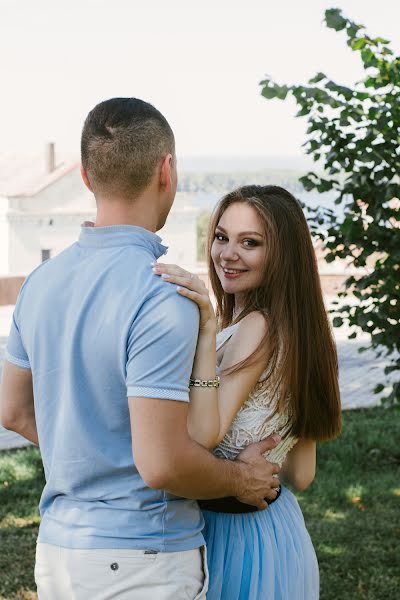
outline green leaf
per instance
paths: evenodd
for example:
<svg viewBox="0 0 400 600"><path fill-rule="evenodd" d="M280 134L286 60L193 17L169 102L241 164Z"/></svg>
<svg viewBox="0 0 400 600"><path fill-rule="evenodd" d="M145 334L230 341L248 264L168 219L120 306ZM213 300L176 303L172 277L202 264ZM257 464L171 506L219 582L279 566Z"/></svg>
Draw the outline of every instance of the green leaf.
<svg viewBox="0 0 400 600"><path fill-rule="evenodd" d="M346 27L347 21L342 15L342 11L339 9L329 9L325 11L325 19L327 27L338 31L342 30Z"/></svg>
<svg viewBox="0 0 400 600"><path fill-rule="evenodd" d="M267 99L272 99L277 97L278 95L276 87L265 86L262 90L261 94Z"/></svg>
<svg viewBox="0 0 400 600"><path fill-rule="evenodd" d="M361 353L359 354L363 353L368 350L368 347L359 347L358 349L358 353Z"/></svg>
<svg viewBox="0 0 400 600"><path fill-rule="evenodd" d="M336 327L341 327L343 324L343 319L340 317L335 317L332 322L333 326Z"/></svg>
<svg viewBox="0 0 400 600"><path fill-rule="evenodd" d="M277 92L276 97L281 100L285 100L287 96L289 89L287 86L279 86L277 90Z"/></svg>
<svg viewBox="0 0 400 600"><path fill-rule="evenodd" d="M309 106L305 105L306 106L303 106L301 110L296 113L296 117L300 117L305 116L309 114L311 109Z"/></svg>
<svg viewBox="0 0 400 600"><path fill-rule="evenodd" d="M386 387L382 384L377 384L379 385L375 386L374 390L373 390L375 394L381 393L384 389Z"/></svg>
<svg viewBox="0 0 400 600"><path fill-rule="evenodd" d="M326 75L324 73L320 72L319 72L311 79L309 81L310 84L316 84L320 82L325 79L326 79Z"/></svg>
<svg viewBox="0 0 400 600"><path fill-rule="evenodd" d="M377 60L374 53L373 52L370 48L367 48L363 50L362 49L361 56L365 66L368 68L370 66L376 66L377 64Z"/></svg>
<svg viewBox="0 0 400 600"><path fill-rule="evenodd" d="M359 38L351 41L351 48L356 51L364 48L367 44L367 40L364 38Z"/></svg>

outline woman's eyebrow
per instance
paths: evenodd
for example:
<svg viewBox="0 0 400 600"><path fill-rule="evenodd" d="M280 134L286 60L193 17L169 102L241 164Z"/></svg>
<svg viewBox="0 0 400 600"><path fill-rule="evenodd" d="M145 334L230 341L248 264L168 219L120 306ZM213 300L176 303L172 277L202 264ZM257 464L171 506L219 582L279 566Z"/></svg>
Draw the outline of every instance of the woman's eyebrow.
<svg viewBox="0 0 400 600"><path fill-rule="evenodd" d="M258 232L254 231L246 231L242 232L239 232L238 236L249 235L255 235L261 237L263 237L263 235ZM217 229L218 229L224 233L226 233L226 230L222 227L218 225L216 228Z"/></svg>

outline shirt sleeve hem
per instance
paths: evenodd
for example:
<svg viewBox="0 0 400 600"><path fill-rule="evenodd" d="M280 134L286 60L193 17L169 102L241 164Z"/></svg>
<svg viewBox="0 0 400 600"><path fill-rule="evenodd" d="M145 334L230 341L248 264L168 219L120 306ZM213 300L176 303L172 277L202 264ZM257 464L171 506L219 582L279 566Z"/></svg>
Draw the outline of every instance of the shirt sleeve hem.
<svg viewBox="0 0 400 600"><path fill-rule="evenodd" d="M12 355L7 351L6 350L5 356L7 361L19 367L26 369L31 370L30 362L23 359L18 358Z"/></svg>
<svg viewBox="0 0 400 600"><path fill-rule="evenodd" d="M180 401L189 402L189 395L187 391L181 391L169 389L158 388L144 387L132 386L128 386L127 391L127 397L141 397L163 399Z"/></svg>

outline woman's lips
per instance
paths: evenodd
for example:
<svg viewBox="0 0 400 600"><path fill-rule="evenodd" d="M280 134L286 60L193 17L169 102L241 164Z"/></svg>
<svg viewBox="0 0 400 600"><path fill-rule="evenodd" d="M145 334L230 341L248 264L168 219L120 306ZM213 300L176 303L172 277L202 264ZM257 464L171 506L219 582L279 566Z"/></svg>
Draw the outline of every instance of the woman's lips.
<svg viewBox="0 0 400 600"><path fill-rule="evenodd" d="M227 279L234 279L239 277L248 271L244 270L230 269L221 268L224 275Z"/></svg>

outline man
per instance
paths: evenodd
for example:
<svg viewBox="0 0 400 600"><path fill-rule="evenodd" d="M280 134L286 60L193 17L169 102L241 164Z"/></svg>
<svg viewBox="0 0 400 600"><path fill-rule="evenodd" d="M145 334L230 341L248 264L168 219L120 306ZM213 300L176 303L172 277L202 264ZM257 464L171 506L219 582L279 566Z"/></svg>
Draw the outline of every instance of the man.
<svg viewBox="0 0 400 600"><path fill-rule="evenodd" d="M273 439L247 448L235 462L220 460L190 439L187 429L188 385L197 339L199 315L196 305L175 293L175 289L152 274L151 263L167 251L154 232L162 228L174 200L177 182L174 136L165 118L151 105L134 98L116 98L98 104L87 116L82 133L82 177L97 199L96 227L83 227L78 242L38 268L27 278L18 298L9 338L2 390L2 424L40 445L47 480L40 503L41 518L35 573L40 600L172 599L205 597L207 582L202 533L203 521L195 499L234 496L261 508L266 506L263 497L274 499L278 468L264 461L262 453L276 444Z"/></svg>

